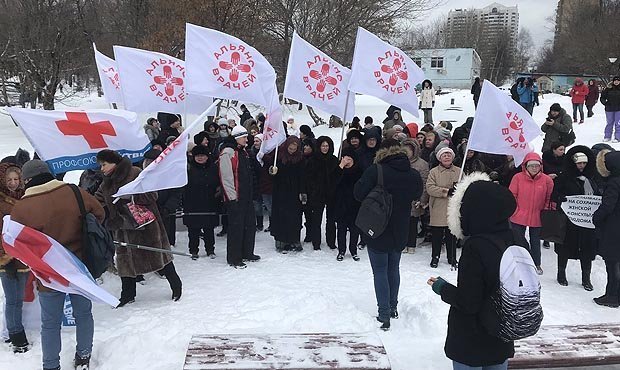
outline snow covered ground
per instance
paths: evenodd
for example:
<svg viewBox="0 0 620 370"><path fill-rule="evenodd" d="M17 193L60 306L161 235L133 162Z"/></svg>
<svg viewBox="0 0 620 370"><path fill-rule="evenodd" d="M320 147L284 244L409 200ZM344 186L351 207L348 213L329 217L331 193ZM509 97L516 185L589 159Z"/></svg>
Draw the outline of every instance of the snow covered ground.
<svg viewBox="0 0 620 370"><path fill-rule="evenodd" d="M117 311L101 304L94 307L95 335L92 368L99 370L131 370L138 369L161 370L181 369L189 340L193 334L260 333L363 332L377 331L376 308L371 271L366 251L360 252L361 262L354 262L348 255L343 262L336 262L336 252L330 250L314 251L308 245L302 253L283 255L276 253L272 238L260 231L256 240L256 251L263 259L244 270L234 270L227 266L225 259L225 238L217 238L215 260L204 258L195 261L181 257L174 259L177 270L183 281L183 298L178 302L172 302L170 290L166 281L152 275L147 276L147 286L138 286L137 302ZM379 332L395 370L426 369L450 369L451 365L444 355L443 348L447 324L448 307L426 284L427 277L440 275L452 282L456 282L456 272L451 271L443 253L439 269L429 268L430 246L421 246L414 255L404 254L401 262L400 319L393 320L391 332ZM568 269L569 287L560 287L555 280L557 258L552 250L543 249L542 303L545 315L544 324L572 324L617 322L619 310L596 306L591 299L604 293L605 277L604 261L598 259L594 262L592 281L596 290L587 293L580 285L580 271L577 261L570 262ZM473 103L469 91L462 90L439 96L433 113L435 120L455 120L455 128L473 114ZM34 348L26 354L14 355L5 345L0 345L0 369L31 370L41 367L41 348L38 330L29 330L28 335ZM26 139L6 115L0 114L0 156L12 155L20 147L33 151ZM591 145L601 141L605 121L603 108L599 103L595 108L595 116L582 125L575 125L577 143ZM357 97L356 115L363 119L367 115L372 115L377 123L383 120L388 105L372 97ZM570 98L557 95L547 95L534 110L535 121L542 123L552 103L558 102L564 107L570 107ZM70 369L75 347L74 329L64 328L61 361L63 369ZM90 108L106 108L105 102L94 95L70 103L73 107ZM120 291L120 279L106 273L103 287L117 296ZM311 123L306 111L291 110L287 107L283 116L293 115L298 123ZM314 130L318 135L330 135L338 143L340 130L321 127ZM176 250L186 251L187 234L179 231ZM405 122L419 121L405 112ZM67 179L75 181L79 174L69 174ZM534 143L538 150L542 144L541 138Z"/></svg>

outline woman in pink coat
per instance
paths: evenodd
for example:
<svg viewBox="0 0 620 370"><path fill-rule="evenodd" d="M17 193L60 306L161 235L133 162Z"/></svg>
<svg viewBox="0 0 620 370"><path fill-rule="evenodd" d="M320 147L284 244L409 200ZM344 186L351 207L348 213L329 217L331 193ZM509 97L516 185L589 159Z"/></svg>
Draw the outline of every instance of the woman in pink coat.
<svg viewBox="0 0 620 370"><path fill-rule="evenodd" d="M572 98L573 110L573 122L577 122L577 110L579 110L580 116L580 124L584 123L584 112L583 107L589 92L589 88L583 81L581 78L576 78L573 86L569 93Z"/></svg>
<svg viewBox="0 0 620 370"><path fill-rule="evenodd" d="M517 203L517 209L510 219L515 236L515 240L520 241L524 246L528 246L525 236L526 229L529 228L530 243L528 248L536 266L538 275L542 275L541 260L540 233L542 224L540 215L542 210L549 208L551 196L554 184L552 179L547 175L543 173L542 161L540 156L536 153L532 152L525 157L522 167L522 171L514 176L509 187L515 198Z"/></svg>

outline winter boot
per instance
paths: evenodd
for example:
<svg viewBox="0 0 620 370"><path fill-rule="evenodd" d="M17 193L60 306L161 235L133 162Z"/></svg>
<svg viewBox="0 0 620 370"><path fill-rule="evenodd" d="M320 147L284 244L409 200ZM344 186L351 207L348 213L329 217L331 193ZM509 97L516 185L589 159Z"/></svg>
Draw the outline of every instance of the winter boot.
<svg viewBox="0 0 620 370"><path fill-rule="evenodd" d="M430 263L430 267L435 268L437 268L438 267L439 259L438 257L432 257L432 259Z"/></svg>
<svg viewBox="0 0 620 370"><path fill-rule="evenodd" d="M260 260L261 258L260 256L253 254L243 259L244 262L256 262ZM290 251L291 249L290 244L289 246L288 245Z"/></svg>
<svg viewBox="0 0 620 370"><path fill-rule="evenodd" d="M399 318L399 314L397 309L392 309L391 312L390 317L393 319L397 319Z"/></svg>
<svg viewBox="0 0 620 370"><path fill-rule="evenodd" d="M182 292L182 282L175 269L173 262L171 261L160 271L164 274L169 283L170 287L172 291L172 300L177 301L181 298Z"/></svg>
<svg viewBox="0 0 620 370"><path fill-rule="evenodd" d="M75 370L89 370L90 356L89 354L87 357L83 357L79 356L76 352L74 360L74 366Z"/></svg>
<svg viewBox="0 0 620 370"><path fill-rule="evenodd" d="M590 271L588 270L584 271L582 271L582 285L586 291L593 291L593 286L591 282L590 275Z"/></svg>
<svg viewBox="0 0 620 370"><path fill-rule="evenodd" d="M9 337L11 342L12 348L14 353L24 353L28 351L29 349L29 344L24 331L21 331L21 332L13 334L9 334Z"/></svg>
<svg viewBox="0 0 620 370"><path fill-rule="evenodd" d="M604 295L604 296L599 297L593 299L595 303L599 305L613 308L617 308L620 307L620 303L618 297Z"/></svg>
<svg viewBox="0 0 620 370"><path fill-rule="evenodd" d="M344 257L344 255L340 253L337 255L337 261L343 261Z"/></svg>
<svg viewBox="0 0 620 370"><path fill-rule="evenodd" d="M568 282L566 276L565 270L561 269L563 270L559 270L557 274L557 282L562 286L568 286Z"/></svg>
<svg viewBox="0 0 620 370"><path fill-rule="evenodd" d="M360 261L360 257L356 254L354 255L352 255L352 259L355 261Z"/></svg>
<svg viewBox="0 0 620 370"><path fill-rule="evenodd" d="M382 320L378 317L377 316L377 321L381 323L380 329L384 331L389 331L390 327L390 321L389 317L387 320Z"/></svg>

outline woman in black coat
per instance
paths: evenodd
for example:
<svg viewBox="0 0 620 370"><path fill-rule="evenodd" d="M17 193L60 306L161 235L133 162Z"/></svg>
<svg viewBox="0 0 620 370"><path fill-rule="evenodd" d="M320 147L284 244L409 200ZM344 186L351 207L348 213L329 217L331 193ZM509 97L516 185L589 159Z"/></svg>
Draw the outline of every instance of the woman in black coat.
<svg viewBox="0 0 620 370"><path fill-rule="evenodd" d="M360 205L360 202L355 199L353 193L354 186L360 178L363 172L358 162L357 152L350 148L342 150L342 158L337 171L338 183L335 190L334 205L335 213L334 217L337 227L337 243L339 252L337 256L337 261L343 261L347 248L347 231L349 234L349 250L353 259L359 261L357 253L357 244L359 236L359 230L355 224Z"/></svg>
<svg viewBox="0 0 620 370"><path fill-rule="evenodd" d="M218 224L218 218L216 214L218 209L218 202L216 198L216 192L219 185L219 174L218 167L210 157L210 152L208 148L203 146L197 146L192 149L192 158L189 165L188 172L188 182L183 191L183 208L185 215L183 218L184 225L188 228L189 250L193 260L198 259L199 246L201 233L205 244L205 248L207 255L211 258L215 258L215 242L214 229ZM214 213L214 215L201 215L201 213Z"/></svg>
<svg viewBox="0 0 620 370"><path fill-rule="evenodd" d="M554 180L561 175L564 170L566 164L565 157L565 145L559 142L553 142L549 150L543 152L542 156L543 164L543 172L548 175Z"/></svg>
<svg viewBox="0 0 620 370"><path fill-rule="evenodd" d="M510 228L509 218L516 209L516 200L507 188L489 181L489 177L483 174L477 173L464 178L458 185L449 203L448 222L451 232L464 242L460 259L456 286L439 277L431 277L427 282L443 301L450 305L447 336L444 349L447 357L454 361L454 369L478 368L507 369L507 359L514 356L514 341L507 342L491 334L482 322L496 323L500 316L491 307L489 303L498 292L500 265L502 254L499 246L506 247L514 245L514 237Z"/></svg>
<svg viewBox="0 0 620 370"><path fill-rule="evenodd" d="M587 146L573 146L564 157L565 161L563 174L556 178L552 198L556 202L559 209L567 196L582 195L600 195L594 180L594 175L596 171L595 156ZM592 291L593 289L590 279L590 275L592 263L596 256L596 239L594 230L575 225L567 220L564 244L555 243L555 251L558 257L558 269L557 280L560 285L568 286L565 270L569 259L577 259L581 261L582 277L582 285L586 291Z"/></svg>
<svg viewBox="0 0 620 370"><path fill-rule="evenodd" d="M423 190L423 186L420 174L410 166L407 150L400 146L399 142L393 139L385 139L376 155L375 164L366 169L359 181L355 184L354 191L355 200L362 202L377 184L378 178L378 165L382 167L384 187L388 193L392 195L393 208L387 226L382 234L375 238L368 238L367 242L369 258L373 272L374 285L378 308L378 319L383 330L390 330L390 318L398 318L397 304L400 281L399 265L402 252L406 246L408 239L412 200L420 199Z"/></svg>
<svg viewBox="0 0 620 370"><path fill-rule="evenodd" d="M338 159L334 154L334 144L331 138L326 136L322 136L317 139L317 149L315 153L308 161L306 166L304 175L307 192L307 204L311 213L310 236L314 250L320 250L321 240L321 229L323 218L323 211L327 207L326 222L326 241L331 250L336 248L336 227L333 215L334 211L333 203L336 180L335 176L339 163Z"/></svg>
<svg viewBox="0 0 620 370"><path fill-rule="evenodd" d="M607 283L605 295L594 299L596 304L612 307L620 307L620 246L618 243L620 236L620 152L604 150L597 155L597 167L600 174L604 177L608 178L600 207L593 215L593 220L599 239L599 253L605 261L607 273Z"/></svg>
<svg viewBox="0 0 620 370"><path fill-rule="evenodd" d="M301 141L295 136L289 136L283 144L278 149L277 168L277 172L273 177L272 214L271 234L275 240L276 248L279 252L298 251L302 250L300 239L302 207L303 179L303 159Z"/></svg>

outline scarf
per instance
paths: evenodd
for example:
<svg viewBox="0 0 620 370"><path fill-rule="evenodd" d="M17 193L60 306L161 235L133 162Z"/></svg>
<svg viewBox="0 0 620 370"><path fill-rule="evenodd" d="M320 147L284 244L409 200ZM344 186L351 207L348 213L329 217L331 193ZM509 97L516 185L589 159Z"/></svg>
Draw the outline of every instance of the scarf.
<svg viewBox="0 0 620 370"><path fill-rule="evenodd" d="M594 191L589 179L582 175L577 177L580 180L584 182L584 195L594 195Z"/></svg>

